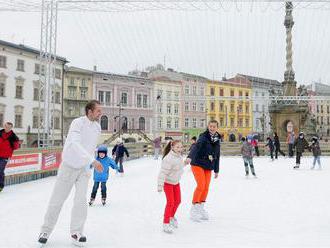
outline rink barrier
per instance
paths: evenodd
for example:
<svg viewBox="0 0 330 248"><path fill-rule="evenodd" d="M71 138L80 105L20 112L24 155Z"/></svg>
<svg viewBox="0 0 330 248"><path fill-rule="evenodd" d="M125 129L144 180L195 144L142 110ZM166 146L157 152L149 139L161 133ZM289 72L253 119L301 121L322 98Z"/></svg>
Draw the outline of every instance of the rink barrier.
<svg viewBox="0 0 330 248"><path fill-rule="evenodd" d="M35 148L25 149L20 149L15 151L14 155L23 155L39 153L42 155L42 158L40 166L40 170L28 172L21 173L12 175L6 175L5 180L5 185L9 185L22 183L30 181L37 180L51 176L57 175L57 169L60 162L58 156L54 156L60 154L62 150L62 146L49 149L39 149ZM125 144L129 152L130 157L125 160L139 159L146 156L152 156L154 152L153 144L147 143L133 143L131 144ZM240 156L241 143L225 142L221 144L221 156ZM322 152L322 156L330 156L330 143L325 142L320 143ZM264 143L259 143L260 156L270 155L269 154L268 150ZM283 143L281 146L281 150L287 154L287 145ZM190 145L190 144L184 144L185 152L187 155ZM303 154L306 156L310 156L313 154L308 151ZM51 156L53 160L48 160L49 156ZM109 154L111 154L111 150L109 150ZM166 143L162 145L165 147Z"/></svg>

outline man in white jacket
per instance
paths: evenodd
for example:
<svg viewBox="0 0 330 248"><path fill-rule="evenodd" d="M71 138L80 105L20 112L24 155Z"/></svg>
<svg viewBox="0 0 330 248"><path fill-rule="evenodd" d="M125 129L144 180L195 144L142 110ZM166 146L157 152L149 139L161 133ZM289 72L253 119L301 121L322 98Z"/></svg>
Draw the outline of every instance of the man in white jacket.
<svg viewBox="0 0 330 248"><path fill-rule="evenodd" d="M73 206L71 216L71 222L70 229L72 241L77 245L82 246L86 243L87 239L83 234L83 230L87 215L87 203L86 194L92 166L98 171L102 172L103 168L100 162L97 161L94 154L99 136L101 132L101 128L98 122L102 114L100 103L95 100L91 100L85 107L86 116L74 119L71 124L69 130L62 154L62 162L58 172L57 179L49 203L47 211L44 218L44 223L41 228L41 232L38 240L40 244L45 244L54 228L63 205L74 185L75 187L75 193Z"/></svg>

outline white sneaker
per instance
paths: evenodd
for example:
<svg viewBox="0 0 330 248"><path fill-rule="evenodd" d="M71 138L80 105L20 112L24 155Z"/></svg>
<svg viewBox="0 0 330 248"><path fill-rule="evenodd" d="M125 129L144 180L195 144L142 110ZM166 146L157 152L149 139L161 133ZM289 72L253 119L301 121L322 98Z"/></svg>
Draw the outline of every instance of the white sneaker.
<svg viewBox="0 0 330 248"><path fill-rule="evenodd" d="M191 208L190 215L191 220L195 221L196 222L200 222L202 217L199 209L200 205L201 204L193 204Z"/></svg>
<svg viewBox="0 0 330 248"><path fill-rule="evenodd" d="M174 228L178 228L178 222L176 218L175 217L171 217L173 218L170 218L170 225Z"/></svg>
<svg viewBox="0 0 330 248"><path fill-rule="evenodd" d="M73 245L77 246L82 247L86 244L87 240L86 237L79 233L75 233L71 235L71 238Z"/></svg>
<svg viewBox="0 0 330 248"><path fill-rule="evenodd" d="M173 230L170 224L163 224L163 230L165 233L172 234L173 232Z"/></svg>
<svg viewBox="0 0 330 248"><path fill-rule="evenodd" d="M199 207L199 210L201 215L201 219L204 220L209 220L209 216L207 211L206 211L204 207L205 203L201 203Z"/></svg>

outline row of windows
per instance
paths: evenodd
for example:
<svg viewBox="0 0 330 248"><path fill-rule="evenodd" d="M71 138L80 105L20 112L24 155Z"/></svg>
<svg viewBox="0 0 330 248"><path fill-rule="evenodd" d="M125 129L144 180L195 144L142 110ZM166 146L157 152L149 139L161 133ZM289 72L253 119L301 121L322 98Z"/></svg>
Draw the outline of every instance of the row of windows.
<svg viewBox="0 0 330 248"><path fill-rule="evenodd" d="M317 117L317 124L320 125L324 125L325 124L324 117ZM330 125L330 117L327 117L327 125Z"/></svg>
<svg viewBox="0 0 330 248"><path fill-rule="evenodd" d="M198 111L203 112L205 111L205 107L204 103L199 103L199 109L197 110L197 104L196 102L192 102L191 105L189 102L185 102L185 106L184 108L186 112L188 111Z"/></svg>
<svg viewBox="0 0 330 248"><path fill-rule="evenodd" d="M157 99L170 100L171 100L174 95L174 99L176 100L179 100L179 91L166 91L166 95L164 96L163 94L163 90L158 90L157 93Z"/></svg>
<svg viewBox="0 0 330 248"><path fill-rule="evenodd" d="M99 91L98 94L98 100L99 100L101 104L106 105L110 105L110 104L112 100L112 92L110 91ZM147 108L148 106L148 95L142 94L137 94L136 97L136 106L139 108ZM126 92L122 92L121 95L121 106L127 106L128 104L128 95Z"/></svg>
<svg viewBox="0 0 330 248"><path fill-rule="evenodd" d="M184 92L186 96L187 95L195 95L204 96L205 87L204 89L204 87L200 87L199 90L199 92L197 92L197 86L192 86L186 85L185 88Z"/></svg>
<svg viewBox="0 0 330 248"><path fill-rule="evenodd" d="M168 129L173 129L171 128L178 129L179 127L179 118L174 118L174 119L170 117L167 118L165 123L163 123L163 118L158 118L158 129L162 129L166 127ZM174 121L174 126L173 124Z"/></svg>
<svg viewBox="0 0 330 248"><path fill-rule="evenodd" d="M174 104L172 108L172 104L170 103L169 102L166 106L166 113L169 114L175 113L173 114L178 115L179 113L179 104ZM161 103L159 104L158 105L158 113L163 113L163 104ZM173 108L173 112L172 110Z"/></svg>
<svg viewBox="0 0 330 248"><path fill-rule="evenodd" d="M250 127L250 118L244 118L246 119L240 118L239 117L236 123L235 118L232 118L226 119L222 117L220 117L219 120L219 126L222 127L232 127L230 128L239 127L241 128L246 127ZM215 118L213 117L209 118L212 120L215 120ZM244 122L245 120L245 124Z"/></svg>
<svg viewBox="0 0 330 248"><path fill-rule="evenodd" d="M200 118L199 123L197 123L197 119L196 118L188 119L190 118L185 118L184 123L184 127L187 128L205 128L205 119L201 119Z"/></svg>
<svg viewBox="0 0 330 248"><path fill-rule="evenodd" d="M100 124L101 126L101 130L106 131L110 130L109 129L109 118L105 115L104 114L101 118ZM146 128L146 122L145 117L139 117L138 122L138 129L144 131ZM121 117L120 129L122 129L124 130L128 128L128 121L127 117ZM131 124L130 128L135 129L135 121L133 117L130 124ZM114 129L117 129L119 127L114 127ZM119 121L117 121L118 123L119 126Z"/></svg>
<svg viewBox="0 0 330 248"><path fill-rule="evenodd" d="M317 105L317 113L323 113L324 112L324 108L323 107L325 106L321 105ZM328 113L330 113L330 106L326 106L327 112Z"/></svg>
<svg viewBox="0 0 330 248"><path fill-rule="evenodd" d="M78 94L80 95L80 99L85 100L89 99L88 98L88 89L84 88L80 88L80 90L75 89L77 88L68 87L68 97L73 99L77 99Z"/></svg>
<svg viewBox="0 0 330 248"><path fill-rule="evenodd" d="M25 72L25 61L21 59L17 59L17 63L16 70L18 71ZM43 75L45 74L45 67L43 66L42 65L40 69L40 64L35 64L34 74L38 74L39 75L41 71L42 76ZM0 68L7 68L7 57L2 55L0 57ZM60 79L62 78L62 72L61 70L56 68L55 71L52 72L55 73L55 78Z"/></svg>
<svg viewBox="0 0 330 248"><path fill-rule="evenodd" d="M82 78L81 81L80 78L72 78L72 76L69 80L69 86L77 86L84 87L88 87L86 78ZM80 84L78 84L79 82L80 81ZM91 78L87 79L90 80L90 79Z"/></svg>
<svg viewBox="0 0 330 248"><path fill-rule="evenodd" d="M237 96L241 97L246 96L244 97L249 97L249 92L244 92L240 90L238 92L238 95L236 95ZM212 87L210 89L210 94L211 96L215 96L216 94L215 89L216 88ZM219 91L219 96L225 96L224 91L225 89L224 88L220 88ZM238 90L232 89L230 89L230 96L235 96L235 94L235 92Z"/></svg>
<svg viewBox="0 0 330 248"><path fill-rule="evenodd" d="M239 104L235 110L235 103L231 103L230 106L229 111L232 113L243 113L243 104ZM219 112L225 112L227 107L223 102L220 102L219 105ZM215 102L211 102L210 105L210 111L215 111ZM249 113L250 109L250 107L249 105L245 105L245 112L248 113Z"/></svg>

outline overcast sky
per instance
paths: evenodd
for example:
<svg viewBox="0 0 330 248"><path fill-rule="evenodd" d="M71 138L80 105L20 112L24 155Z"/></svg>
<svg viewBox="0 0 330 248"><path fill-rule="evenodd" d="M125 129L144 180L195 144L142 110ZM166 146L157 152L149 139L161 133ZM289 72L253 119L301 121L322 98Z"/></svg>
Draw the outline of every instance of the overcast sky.
<svg viewBox="0 0 330 248"><path fill-rule="evenodd" d="M112 13L68 12L60 12L58 26L58 54L67 58L72 65L90 69L96 64L99 70L125 74L135 68L139 69L159 63L164 64L164 57L166 67L190 73L194 73L211 78L219 79L225 74L229 77L239 73L275 79L282 81L285 68L285 28L283 24L285 14L284 9L277 10L279 5L275 4L270 8L260 7L253 9L243 4L238 8L222 9L218 11L178 11L174 10ZM298 84L321 80L324 83L330 84L330 10L296 9L294 13L294 27L293 38L294 60L293 64ZM1 26L0 33L0 39L18 43L22 43L39 48L40 34L40 15L36 13L1 12L0 19Z"/></svg>

